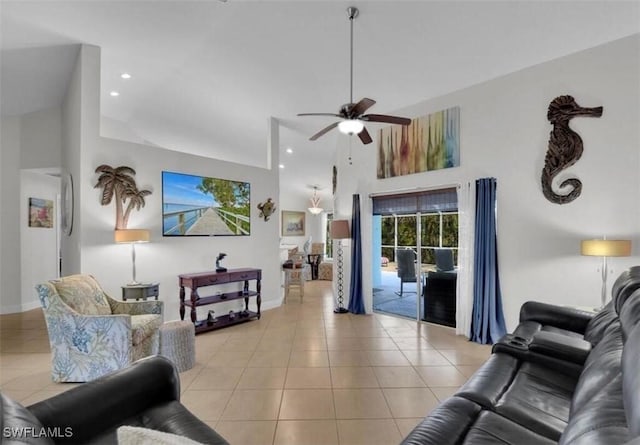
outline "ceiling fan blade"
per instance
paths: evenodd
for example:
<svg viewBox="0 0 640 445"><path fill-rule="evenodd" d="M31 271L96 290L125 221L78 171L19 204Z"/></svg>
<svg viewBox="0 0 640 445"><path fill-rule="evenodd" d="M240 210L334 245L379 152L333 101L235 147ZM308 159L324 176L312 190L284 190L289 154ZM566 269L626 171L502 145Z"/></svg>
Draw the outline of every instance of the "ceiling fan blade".
<svg viewBox="0 0 640 445"><path fill-rule="evenodd" d="M321 130L310 138L311 141L314 141L328 132L334 128L338 126L339 122L335 122Z"/></svg>
<svg viewBox="0 0 640 445"><path fill-rule="evenodd" d="M338 114L332 113L300 113L296 115L299 116L326 116L339 117L343 117L343 116Z"/></svg>
<svg viewBox="0 0 640 445"><path fill-rule="evenodd" d="M403 125L409 125L412 119L395 116L376 114L369 114L360 117L360 119L364 121L377 122L396 124Z"/></svg>
<svg viewBox="0 0 640 445"><path fill-rule="evenodd" d="M376 103L376 101L372 99L367 98L363 98L351 108L351 113L353 117L356 117L360 115Z"/></svg>
<svg viewBox="0 0 640 445"><path fill-rule="evenodd" d="M368 144L372 142L372 139L366 128L363 128L363 129L358 135L363 144Z"/></svg>

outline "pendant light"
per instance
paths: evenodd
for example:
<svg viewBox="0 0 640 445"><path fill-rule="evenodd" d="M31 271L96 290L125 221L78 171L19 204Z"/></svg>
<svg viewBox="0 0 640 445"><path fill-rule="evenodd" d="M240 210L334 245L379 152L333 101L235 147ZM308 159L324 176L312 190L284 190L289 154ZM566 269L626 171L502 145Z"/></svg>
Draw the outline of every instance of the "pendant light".
<svg viewBox="0 0 640 445"><path fill-rule="evenodd" d="M313 186L314 192L312 198L310 198L311 203L311 207L308 208L309 212L314 215L317 215L323 212L323 208L320 207L320 199L317 195L317 186Z"/></svg>

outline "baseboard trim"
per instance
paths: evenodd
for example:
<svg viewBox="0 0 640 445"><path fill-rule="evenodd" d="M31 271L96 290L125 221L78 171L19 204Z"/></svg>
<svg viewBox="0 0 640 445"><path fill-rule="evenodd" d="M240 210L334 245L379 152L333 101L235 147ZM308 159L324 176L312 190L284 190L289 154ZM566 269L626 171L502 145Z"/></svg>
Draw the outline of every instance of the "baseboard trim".
<svg viewBox="0 0 640 445"><path fill-rule="evenodd" d="M25 312L31 310L41 307L39 300L34 300L34 301L23 303L20 305L14 305L10 306L0 307L0 315L19 313Z"/></svg>

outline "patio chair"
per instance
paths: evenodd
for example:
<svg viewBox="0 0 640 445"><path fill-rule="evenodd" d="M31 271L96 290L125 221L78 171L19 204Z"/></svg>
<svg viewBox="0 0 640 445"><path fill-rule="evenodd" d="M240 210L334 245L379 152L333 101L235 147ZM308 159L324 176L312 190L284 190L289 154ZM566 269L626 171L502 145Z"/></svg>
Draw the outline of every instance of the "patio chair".
<svg viewBox="0 0 640 445"><path fill-rule="evenodd" d="M436 264L436 270L443 272L454 271L455 269L454 261L453 256L453 250L446 248L438 248L434 249Z"/></svg>
<svg viewBox="0 0 640 445"><path fill-rule="evenodd" d="M159 339L159 329L163 321L163 301L122 302L109 297L91 275L72 275L60 279L38 284L36 288L45 316L52 355L52 379L56 382L83 382L90 381L116 370L126 367L138 359L158 353Z"/></svg>
<svg viewBox="0 0 640 445"><path fill-rule="evenodd" d="M397 249L396 254L397 274L400 279L400 291L395 293L401 297L406 293L418 293L415 291L404 291L403 287L405 283L416 283L417 279L416 268L416 253L411 249Z"/></svg>

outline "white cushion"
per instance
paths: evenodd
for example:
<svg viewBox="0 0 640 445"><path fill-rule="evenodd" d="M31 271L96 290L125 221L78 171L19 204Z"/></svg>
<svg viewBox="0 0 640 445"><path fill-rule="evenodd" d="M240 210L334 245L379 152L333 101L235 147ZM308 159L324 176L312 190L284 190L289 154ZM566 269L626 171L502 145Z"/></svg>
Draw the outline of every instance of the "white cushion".
<svg viewBox="0 0 640 445"><path fill-rule="evenodd" d="M186 437L185 437L150 429L128 426L122 426L117 429L117 435L118 445L203 445Z"/></svg>

